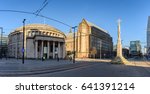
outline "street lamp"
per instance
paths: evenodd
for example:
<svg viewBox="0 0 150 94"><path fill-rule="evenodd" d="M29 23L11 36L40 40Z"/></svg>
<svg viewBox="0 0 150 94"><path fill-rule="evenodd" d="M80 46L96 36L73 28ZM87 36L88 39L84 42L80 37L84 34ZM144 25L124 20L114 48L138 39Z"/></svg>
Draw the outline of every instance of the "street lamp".
<svg viewBox="0 0 150 94"><path fill-rule="evenodd" d="M74 33L73 40L73 63L75 63L75 31L77 27L78 26L75 26L71 28L74 29Z"/></svg>
<svg viewBox="0 0 150 94"><path fill-rule="evenodd" d="M24 19L23 22L23 42L22 53L23 53L22 58L22 62L24 65L24 39L25 27L25 23L26 19Z"/></svg>

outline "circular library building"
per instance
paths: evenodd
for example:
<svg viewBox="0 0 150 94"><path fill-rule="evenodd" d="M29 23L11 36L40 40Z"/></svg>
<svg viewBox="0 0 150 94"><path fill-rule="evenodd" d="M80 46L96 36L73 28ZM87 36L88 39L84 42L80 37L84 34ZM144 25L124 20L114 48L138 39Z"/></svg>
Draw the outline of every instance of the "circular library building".
<svg viewBox="0 0 150 94"><path fill-rule="evenodd" d="M66 37L64 33L57 29L51 26L44 24L30 24L25 26L24 41L24 48L25 58L31 58L38 59L43 58L43 57L47 59L64 58L65 56L65 39ZM22 58L23 48L23 27L19 27L9 34L8 39L9 37L8 48L9 51L8 55L9 57Z"/></svg>

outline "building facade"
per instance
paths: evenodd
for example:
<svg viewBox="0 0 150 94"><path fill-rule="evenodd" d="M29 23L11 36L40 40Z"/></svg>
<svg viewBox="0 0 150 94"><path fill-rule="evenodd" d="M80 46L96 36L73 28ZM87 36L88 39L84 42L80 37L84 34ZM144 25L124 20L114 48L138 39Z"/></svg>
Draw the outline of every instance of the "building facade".
<svg viewBox="0 0 150 94"><path fill-rule="evenodd" d="M64 33L57 29L51 26L44 24L30 24L25 26L24 42L24 46L25 58L34 58L36 59L44 57L48 59L51 58L64 58L65 56L65 37L66 37ZM23 38L23 27L19 27L21 28L18 28L9 34L9 38L8 47L9 57L21 58L22 56Z"/></svg>
<svg viewBox="0 0 150 94"><path fill-rule="evenodd" d="M83 19L81 23L79 24L77 33L76 34L75 40L76 42L75 48L76 52L76 57L79 58L110 58L112 56L112 52L113 46L112 38L108 33L107 31L91 23L84 19ZM73 45L73 41L71 45L71 39L70 41L70 45L67 41L69 40L66 40L66 44L67 44L66 50L68 51L72 49L68 49L68 45L69 46ZM67 36L68 38L68 35Z"/></svg>
<svg viewBox="0 0 150 94"><path fill-rule="evenodd" d="M2 39L0 36L0 41L1 39L0 44L0 57L6 57L7 55L8 50L7 52L8 49L7 47L8 45L8 37L6 36L2 36Z"/></svg>
<svg viewBox="0 0 150 94"><path fill-rule="evenodd" d="M147 53L147 46L144 46L143 49L143 55L145 55L146 57Z"/></svg>
<svg viewBox="0 0 150 94"><path fill-rule="evenodd" d="M130 53L131 57L134 56L140 56L142 54L142 50L140 41L130 41Z"/></svg>
<svg viewBox="0 0 150 94"><path fill-rule="evenodd" d="M150 15L148 18L147 31L147 53L150 57Z"/></svg>

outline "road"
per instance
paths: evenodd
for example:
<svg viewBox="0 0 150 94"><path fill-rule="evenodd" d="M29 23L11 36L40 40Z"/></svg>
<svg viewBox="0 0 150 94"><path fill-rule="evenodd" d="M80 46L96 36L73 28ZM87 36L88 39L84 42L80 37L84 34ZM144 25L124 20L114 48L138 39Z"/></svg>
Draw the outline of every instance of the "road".
<svg viewBox="0 0 150 94"><path fill-rule="evenodd" d="M25 64L21 64L20 62L21 60L17 62L16 60L2 61L1 60L0 67L0 76L17 77L19 76L24 77L150 77L150 62L145 60L146 59L142 59L132 58L134 59L130 59L130 61L131 63L127 65L121 64L112 64L111 65L110 60L80 60L78 61L74 64L73 65L71 61L62 60L59 62L58 62L54 60L50 60L42 62L38 60L26 60ZM13 63L14 62L16 63Z"/></svg>
<svg viewBox="0 0 150 94"><path fill-rule="evenodd" d="M31 75L29 76L34 76L39 77L37 76L44 77L150 77L150 67L136 66L138 65L132 66L134 65L125 65L121 64L121 65L116 64L95 62L89 62L91 63L87 63L87 65L80 67L67 70L61 71L50 73L46 73L35 75ZM81 64L83 63L79 63L77 64Z"/></svg>

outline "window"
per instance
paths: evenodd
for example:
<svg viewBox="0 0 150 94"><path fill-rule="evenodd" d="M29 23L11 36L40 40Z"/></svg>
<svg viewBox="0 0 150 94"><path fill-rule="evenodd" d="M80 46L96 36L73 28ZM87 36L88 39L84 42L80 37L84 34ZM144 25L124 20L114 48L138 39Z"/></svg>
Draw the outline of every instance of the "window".
<svg viewBox="0 0 150 94"><path fill-rule="evenodd" d="M29 31L28 34L29 38L31 35L31 31Z"/></svg>
<svg viewBox="0 0 150 94"><path fill-rule="evenodd" d="M39 31L39 35L41 35L41 31Z"/></svg>
<svg viewBox="0 0 150 94"><path fill-rule="evenodd" d="M32 31L32 36L35 36L35 31Z"/></svg>
<svg viewBox="0 0 150 94"><path fill-rule="evenodd" d="M50 52L53 52L53 45L50 45Z"/></svg>
<svg viewBox="0 0 150 94"><path fill-rule="evenodd" d="M46 35L49 35L48 31L47 33L46 31Z"/></svg>

